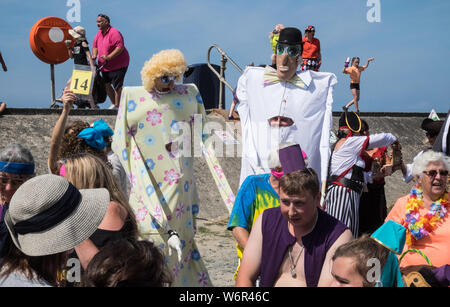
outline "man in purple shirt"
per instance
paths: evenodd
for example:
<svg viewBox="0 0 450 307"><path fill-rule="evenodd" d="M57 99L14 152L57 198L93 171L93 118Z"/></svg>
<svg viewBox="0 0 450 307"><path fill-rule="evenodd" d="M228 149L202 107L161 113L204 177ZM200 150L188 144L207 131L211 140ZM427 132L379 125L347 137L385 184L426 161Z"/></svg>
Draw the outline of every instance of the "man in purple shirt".
<svg viewBox="0 0 450 307"><path fill-rule="evenodd" d="M109 17L103 14L99 14L97 18L97 25L99 30L94 39L93 46L93 53L92 57L94 61L98 58L98 62L99 66L104 65L102 69L102 74L106 84L106 91L111 101L115 107L119 107L121 92L125 76L129 63L129 54L124 44L124 40L122 34L115 28L111 27Z"/></svg>
<svg viewBox="0 0 450 307"><path fill-rule="evenodd" d="M318 177L313 169L307 167L300 157L302 157L301 149L298 144L278 150L284 174L281 178L279 183L280 207L267 209L259 215L253 226L244 251L236 282L236 287L245 287L254 286L259 275L261 287L286 286L306 286L310 287L323 286L329 286L333 278L330 272L331 258L338 247L352 239L352 235L349 229L344 224L320 209L320 201L321 195Z"/></svg>

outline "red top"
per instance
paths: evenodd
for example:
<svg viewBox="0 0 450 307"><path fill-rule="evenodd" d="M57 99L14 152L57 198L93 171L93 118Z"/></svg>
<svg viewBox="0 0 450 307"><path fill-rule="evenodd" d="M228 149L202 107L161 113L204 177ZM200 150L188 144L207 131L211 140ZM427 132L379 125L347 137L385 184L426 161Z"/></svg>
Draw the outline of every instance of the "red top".
<svg viewBox="0 0 450 307"><path fill-rule="evenodd" d="M98 53L97 57L99 66L104 65L104 60L100 57L103 55L109 55L115 49L118 47L122 47L125 49L118 56L111 60L104 66L103 71L111 71L120 69L129 65L129 55L127 49L125 48L123 36L116 28L110 27L103 36L101 29L99 30L94 39L93 48L98 48Z"/></svg>
<svg viewBox="0 0 450 307"><path fill-rule="evenodd" d="M313 58L319 58L320 48L320 43L319 39L315 38L313 38L311 42L305 37L302 40L303 44L304 42L303 47L302 58L312 59Z"/></svg>
<svg viewBox="0 0 450 307"><path fill-rule="evenodd" d="M367 151L362 155L361 156L362 158L365 162L365 171L370 171L372 167L372 162L373 162L375 158L379 158L383 160L385 153L386 155L387 147L385 146L383 147L377 148ZM378 180L373 180L373 183L380 184L384 184L385 182L384 178L382 178Z"/></svg>

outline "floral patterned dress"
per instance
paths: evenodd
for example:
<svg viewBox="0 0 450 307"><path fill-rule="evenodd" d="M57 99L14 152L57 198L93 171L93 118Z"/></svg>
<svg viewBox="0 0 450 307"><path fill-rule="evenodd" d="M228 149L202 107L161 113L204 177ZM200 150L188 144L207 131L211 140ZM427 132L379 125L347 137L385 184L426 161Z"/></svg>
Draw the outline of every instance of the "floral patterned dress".
<svg viewBox="0 0 450 307"><path fill-rule="evenodd" d="M131 187L129 202L133 209L143 238L151 240L163 249L166 255L166 262L175 277L174 286L212 286L209 276L194 240L196 229L195 218L199 211L198 198L194 179L193 156L204 155L224 199L232 204L234 198L215 156L208 153L202 141L203 121L207 117L200 94L195 85L176 85L172 92L164 94L146 91L143 87L127 87L123 88L114 134L112 148L119 157L127 173ZM178 263L176 251L169 258L167 243L169 229L178 232L182 245L182 261Z"/></svg>

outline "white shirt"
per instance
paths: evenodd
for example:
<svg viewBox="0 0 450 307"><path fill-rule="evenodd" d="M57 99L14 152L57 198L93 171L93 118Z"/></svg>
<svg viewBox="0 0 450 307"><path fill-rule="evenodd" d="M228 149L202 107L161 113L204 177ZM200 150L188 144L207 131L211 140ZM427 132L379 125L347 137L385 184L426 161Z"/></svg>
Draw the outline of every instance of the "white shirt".
<svg viewBox="0 0 450 307"><path fill-rule="evenodd" d="M334 175L338 176L355 165L364 168L365 167L365 163L361 156L363 150L387 146L395 142L396 141L396 137L390 133L381 133L368 136L355 136L347 138L343 144L332 154L330 169L330 175ZM343 177L350 179L352 174L352 169ZM368 143L367 148L363 148L367 141Z"/></svg>
<svg viewBox="0 0 450 307"><path fill-rule="evenodd" d="M413 163L404 165L406 166L406 172L403 176L404 182L409 183L414 177L412 173L412 168L415 161L418 157L422 155L424 151L420 151L413 159Z"/></svg>
<svg viewBox="0 0 450 307"><path fill-rule="evenodd" d="M237 109L241 118L242 140L242 160L240 184L250 175L270 172L267 162L269 154L272 148L277 148L281 142L293 142L299 144L308 156L308 166L313 168L319 176L320 180L326 180L329 154L329 139L332 122L333 87L337 82L336 76L331 73L308 71L296 73L306 85L306 89L300 88L288 82L282 82L264 86L263 82L264 68L260 67L247 67L239 79L236 93L240 103ZM275 128L270 127L268 120L275 116L281 116L290 117L294 122L294 126Z"/></svg>

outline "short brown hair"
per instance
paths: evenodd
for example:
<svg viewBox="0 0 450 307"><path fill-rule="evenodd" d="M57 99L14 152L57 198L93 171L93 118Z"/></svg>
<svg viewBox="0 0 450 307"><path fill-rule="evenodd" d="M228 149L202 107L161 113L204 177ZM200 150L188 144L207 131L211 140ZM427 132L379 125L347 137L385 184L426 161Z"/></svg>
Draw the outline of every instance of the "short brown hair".
<svg viewBox="0 0 450 307"><path fill-rule="evenodd" d="M351 258L355 260L355 271L363 277L363 287L374 287L376 282L369 282L367 279L367 275L371 267L368 263L370 259L374 258L379 260L381 265L381 270L383 267L387 260L389 254L389 250L377 242L366 234L364 234L359 238L348 242L340 246L336 249L335 253L332 258L333 261L340 257L344 257Z"/></svg>
<svg viewBox="0 0 450 307"><path fill-rule="evenodd" d="M161 250L149 241L139 241L120 239L122 240L113 241L104 246L94 257L89 264L82 278L81 286L88 287L157 287L170 286L173 281L173 276L165 264L165 259Z"/></svg>
<svg viewBox="0 0 450 307"><path fill-rule="evenodd" d="M282 176L279 184L281 189L289 196L298 195L304 192L304 191L308 191L314 196L318 194L320 190L318 177L316 172L312 168L308 168L303 170L299 170Z"/></svg>

